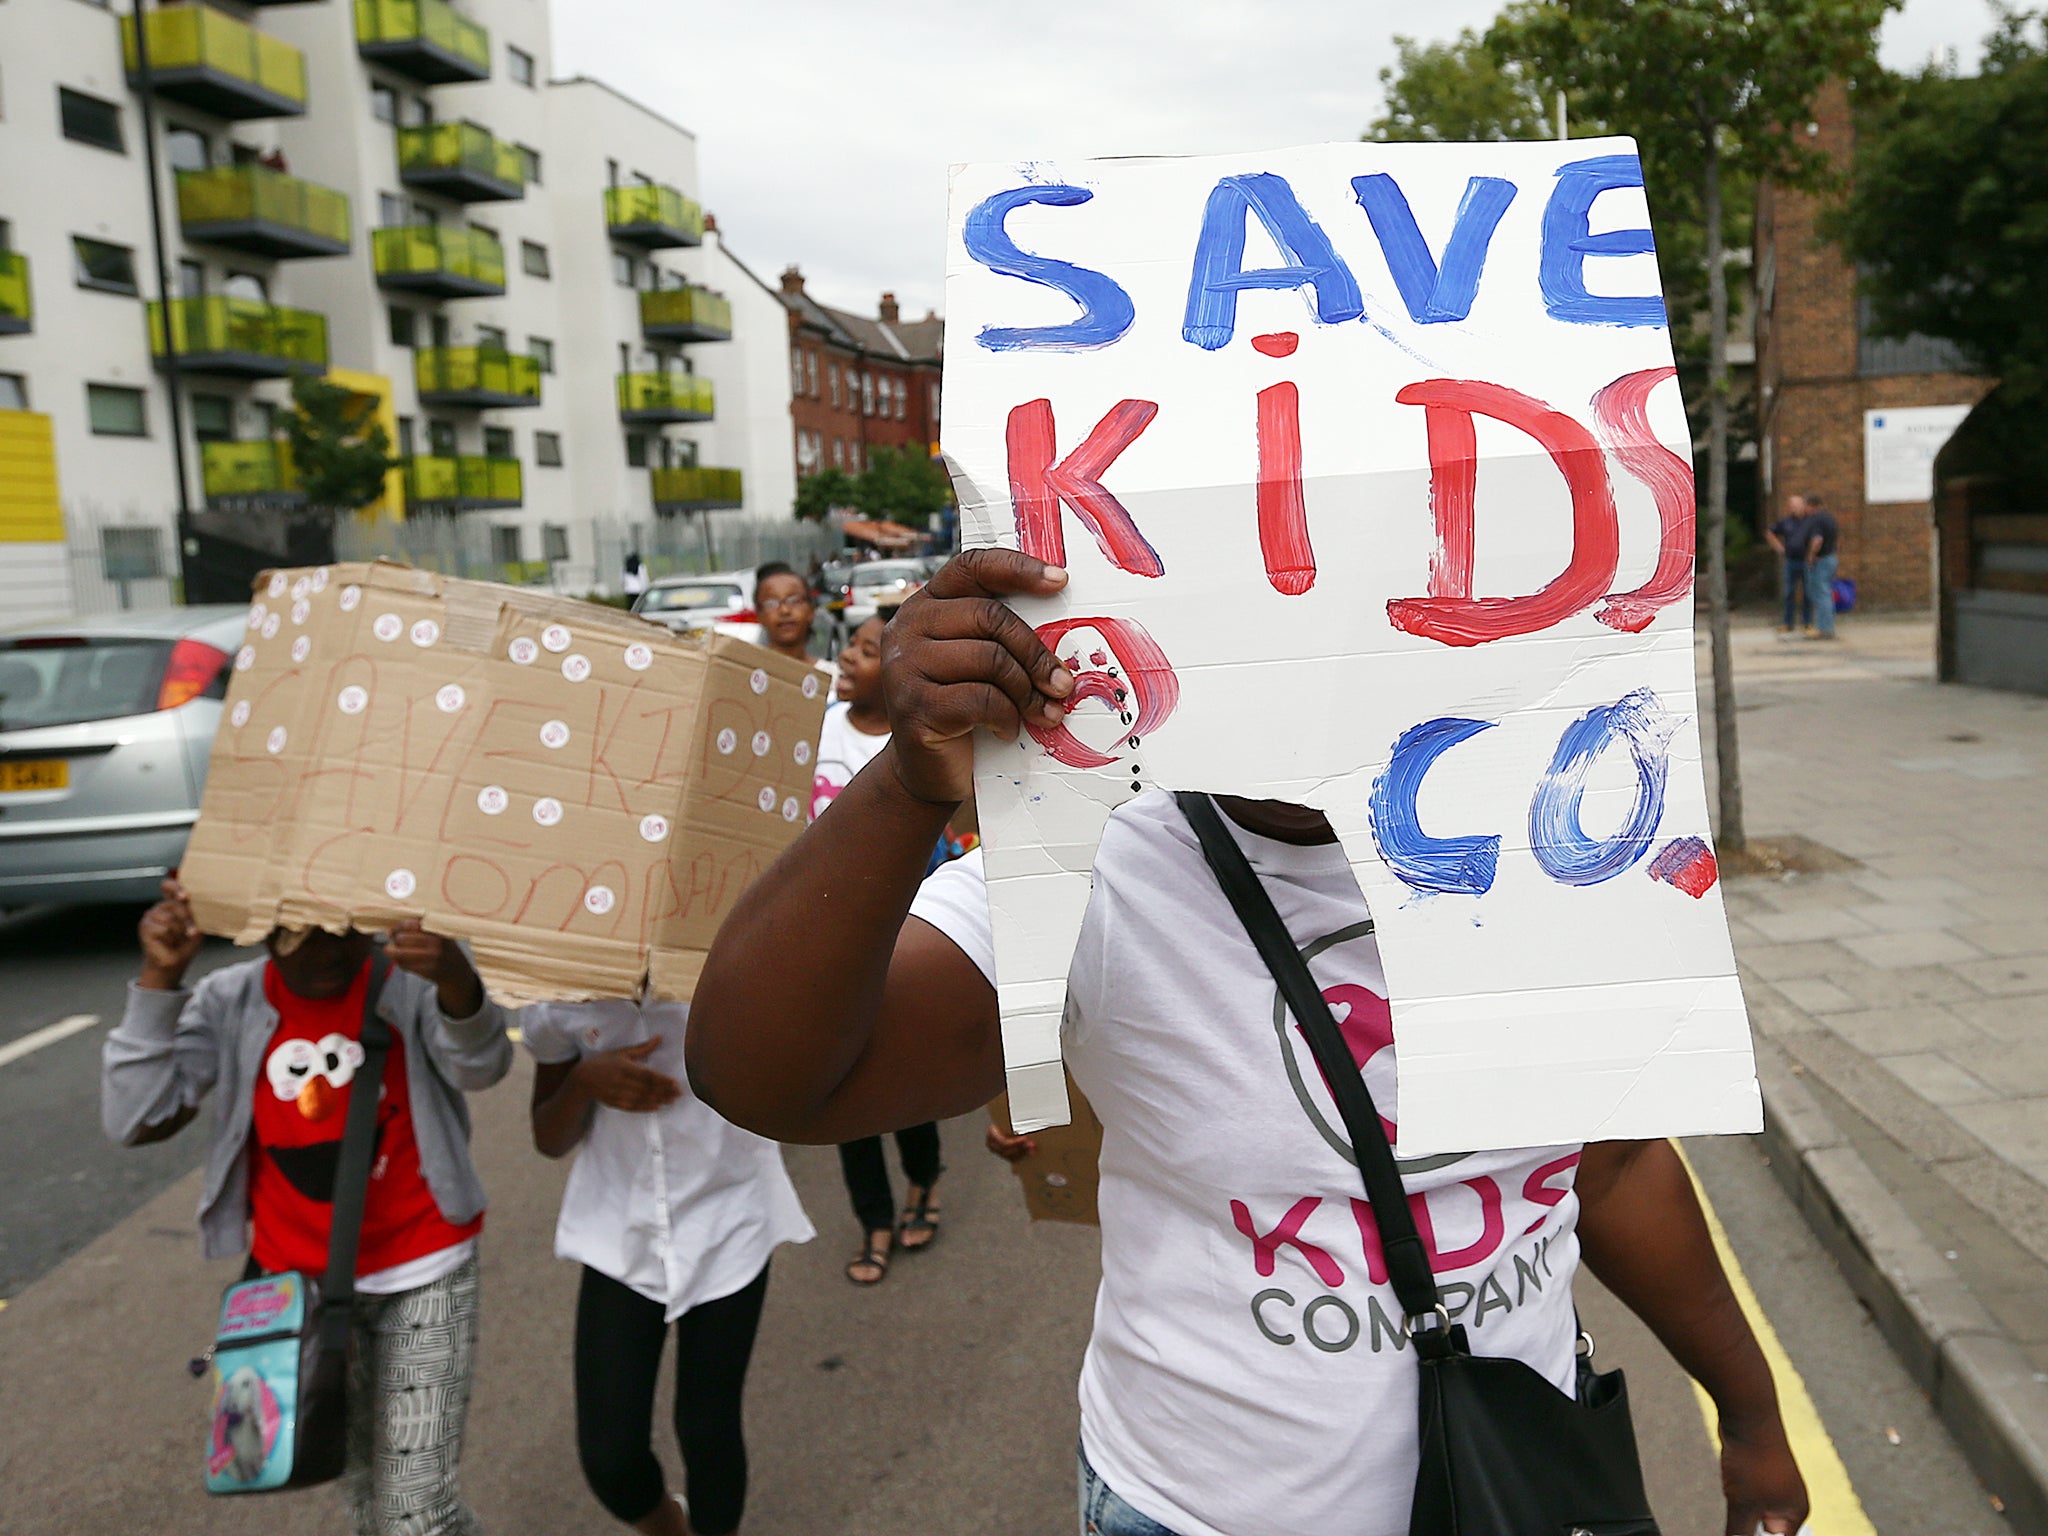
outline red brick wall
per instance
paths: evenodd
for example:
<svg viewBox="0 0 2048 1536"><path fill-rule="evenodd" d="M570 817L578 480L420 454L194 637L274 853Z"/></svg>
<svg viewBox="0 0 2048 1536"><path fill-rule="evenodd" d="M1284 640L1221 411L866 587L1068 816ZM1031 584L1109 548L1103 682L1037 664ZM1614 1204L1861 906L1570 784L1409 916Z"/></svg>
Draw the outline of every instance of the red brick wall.
<svg viewBox="0 0 2048 1536"><path fill-rule="evenodd" d="M824 445L815 469L841 467L853 474L863 468L867 448L912 449L923 454L938 437L931 407L931 388L941 377L937 367L859 355L791 316L792 363L792 417L794 433L816 432ZM860 380L864 371L876 381L872 409L867 409ZM894 395L899 388L905 393L902 419L896 417ZM881 396L884 379L890 391L886 410ZM834 443L843 444L843 458L835 462ZM839 379L838 404L834 404L833 378ZM796 358L802 357L802 379L797 379ZM810 472L798 456L799 475Z"/></svg>

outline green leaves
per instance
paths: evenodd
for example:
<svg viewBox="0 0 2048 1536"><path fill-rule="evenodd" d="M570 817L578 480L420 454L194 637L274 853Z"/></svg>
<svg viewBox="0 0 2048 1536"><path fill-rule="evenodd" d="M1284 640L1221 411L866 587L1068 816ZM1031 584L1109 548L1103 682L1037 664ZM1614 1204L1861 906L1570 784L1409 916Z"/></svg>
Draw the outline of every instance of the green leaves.
<svg viewBox="0 0 2048 1536"><path fill-rule="evenodd" d="M310 506L355 511L382 496L386 474L397 462L391 455L389 434L370 412L373 402L344 387L302 374L292 381L293 411L285 418L287 436L303 492Z"/></svg>
<svg viewBox="0 0 2048 1536"><path fill-rule="evenodd" d="M869 467L856 476L839 469L825 469L799 481L794 511L797 518L821 521L835 508L854 508L864 517L899 522L922 530L931 515L952 504L949 480L934 461L913 449L871 449Z"/></svg>

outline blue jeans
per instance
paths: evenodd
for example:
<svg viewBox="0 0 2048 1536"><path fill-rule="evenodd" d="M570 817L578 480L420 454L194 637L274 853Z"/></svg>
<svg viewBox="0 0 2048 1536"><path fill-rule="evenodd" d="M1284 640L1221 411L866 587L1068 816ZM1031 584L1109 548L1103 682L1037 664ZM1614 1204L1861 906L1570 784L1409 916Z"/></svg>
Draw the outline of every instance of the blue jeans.
<svg viewBox="0 0 2048 1536"><path fill-rule="evenodd" d="M1782 568L1783 606L1783 629L1792 630L1803 627L1810 622L1806 567L1804 561L1788 557L1784 559Z"/></svg>
<svg viewBox="0 0 2048 1536"><path fill-rule="evenodd" d="M1832 637L1835 632L1835 611L1833 590L1838 568L1838 554L1815 556L1807 565L1807 587L1812 610L1811 622L1819 635Z"/></svg>
<svg viewBox="0 0 2048 1536"><path fill-rule="evenodd" d="M1131 1507L1102 1481L1088 1461L1084 1449L1077 1453L1079 1468L1079 1527L1081 1536L1175 1536L1174 1532Z"/></svg>

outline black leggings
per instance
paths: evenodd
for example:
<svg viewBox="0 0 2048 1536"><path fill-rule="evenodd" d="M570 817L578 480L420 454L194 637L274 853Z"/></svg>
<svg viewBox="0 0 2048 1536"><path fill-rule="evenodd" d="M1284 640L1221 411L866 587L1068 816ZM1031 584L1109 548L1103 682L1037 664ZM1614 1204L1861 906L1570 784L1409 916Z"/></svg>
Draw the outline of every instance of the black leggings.
<svg viewBox="0 0 2048 1536"><path fill-rule="evenodd" d="M651 1449L653 1403L665 1332L665 1306L586 1266L578 1299L575 1347L575 1376L578 1452L588 1483L604 1508L623 1523L636 1523L654 1512L666 1494L662 1470ZM745 1504L747 1465L741 1418L742 1392L765 1295L767 1267L741 1291L695 1306L676 1320L676 1392L674 1424L684 1468L690 1522L699 1536L725 1536L740 1526Z"/></svg>
<svg viewBox="0 0 2048 1536"><path fill-rule="evenodd" d="M864 1233L895 1229L896 1209L880 1136L875 1136L839 1145L842 1168L853 1209ZM939 1130L933 1121L894 1133L906 1181L929 1191L941 1174Z"/></svg>

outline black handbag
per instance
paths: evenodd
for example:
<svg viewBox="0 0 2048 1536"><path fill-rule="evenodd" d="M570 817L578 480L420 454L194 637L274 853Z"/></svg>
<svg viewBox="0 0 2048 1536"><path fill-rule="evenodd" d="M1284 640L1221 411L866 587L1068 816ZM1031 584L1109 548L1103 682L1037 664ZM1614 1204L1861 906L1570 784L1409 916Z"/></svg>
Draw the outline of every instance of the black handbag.
<svg viewBox="0 0 2048 1536"><path fill-rule="evenodd" d="M322 1281L297 1272L248 1277L225 1291L212 1359L213 1399L209 1422L205 1485L210 1494L237 1494L300 1488L336 1479L346 1467L348 1364L356 1265L385 1062L394 1037L376 1009L390 965L380 952L373 959L359 1042L365 1054L351 1080L351 1096L338 1155L327 1267Z"/></svg>
<svg viewBox="0 0 2048 1536"><path fill-rule="evenodd" d="M1419 1400L1420 1459L1410 1519L1410 1536L1658 1536L1644 1490L1623 1372L1594 1373L1589 1339L1581 1338L1576 1397L1568 1396L1521 1361L1474 1356L1462 1325L1452 1322L1441 1298L1392 1153L1370 1095L1328 1005L1255 872L1208 796L1183 792L1175 798L1199 838L1209 865L1283 994L1337 1102L1380 1234L1385 1263L1416 1351L1421 1377Z"/></svg>

